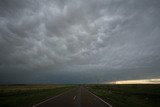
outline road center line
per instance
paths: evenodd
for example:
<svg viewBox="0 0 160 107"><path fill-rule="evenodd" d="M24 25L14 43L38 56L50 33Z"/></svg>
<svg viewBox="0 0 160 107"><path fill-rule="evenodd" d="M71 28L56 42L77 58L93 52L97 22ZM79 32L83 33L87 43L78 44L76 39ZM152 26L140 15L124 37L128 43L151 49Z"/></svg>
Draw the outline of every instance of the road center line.
<svg viewBox="0 0 160 107"><path fill-rule="evenodd" d="M76 96L74 96L73 99L74 101L76 98Z"/></svg>

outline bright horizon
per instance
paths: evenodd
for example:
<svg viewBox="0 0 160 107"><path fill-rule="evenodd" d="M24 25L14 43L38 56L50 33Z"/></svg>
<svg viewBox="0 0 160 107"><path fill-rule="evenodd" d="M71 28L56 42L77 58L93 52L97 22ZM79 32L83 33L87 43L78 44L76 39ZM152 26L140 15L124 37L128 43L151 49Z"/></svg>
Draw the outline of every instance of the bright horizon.
<svg viewBox="0 0 160 107"><path fill-rule="evenodd" d="M109 84L160 84L160 79L159 78L157 79L153 78L155 79L147 79L133 80L123 80L117 81L109 82Z"/></svg>

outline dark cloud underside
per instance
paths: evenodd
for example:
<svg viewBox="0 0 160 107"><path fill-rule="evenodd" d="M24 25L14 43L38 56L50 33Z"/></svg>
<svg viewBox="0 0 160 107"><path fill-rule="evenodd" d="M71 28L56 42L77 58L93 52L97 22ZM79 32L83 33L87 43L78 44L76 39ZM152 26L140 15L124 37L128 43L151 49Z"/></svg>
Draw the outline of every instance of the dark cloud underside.
<svg viewBox="0 0 160 107"><path fill-rule="evenodd" d="M86 0L11 0L0 0L0 83L92 83L116 80L133 79L139 79L152 78L160 76L160 4L160 0Z"/></svg>

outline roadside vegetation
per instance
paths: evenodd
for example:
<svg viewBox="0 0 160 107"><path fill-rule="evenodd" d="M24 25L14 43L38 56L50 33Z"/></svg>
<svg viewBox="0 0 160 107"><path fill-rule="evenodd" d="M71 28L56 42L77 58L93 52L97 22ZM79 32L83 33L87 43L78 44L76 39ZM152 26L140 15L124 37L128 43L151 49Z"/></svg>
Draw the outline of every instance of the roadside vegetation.
<svg viewBox="0 0 160 107"><path fill-rule="evenodd" d="M160 107L160 84L156 85L147 84L145 85L138 85L134 84L130 85L115 85L110 84L106 85L87 85L87 88L92 92L103 99L108 102L115 107Z"/></svg>
<svg viewBox="0 0 160 107"><path fill-rule="evenodd" d="M73 85L0 85L0 107L31 107L32 105L37 103L45 99L52 97L68 90L74 87Z"/></svg>

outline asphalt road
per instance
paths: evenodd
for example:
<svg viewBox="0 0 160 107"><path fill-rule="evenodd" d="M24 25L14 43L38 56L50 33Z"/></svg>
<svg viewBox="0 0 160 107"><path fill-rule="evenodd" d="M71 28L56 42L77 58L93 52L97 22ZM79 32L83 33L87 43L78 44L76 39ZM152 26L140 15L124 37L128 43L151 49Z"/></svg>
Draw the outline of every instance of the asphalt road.
<svg viewBox="0 0 160 107"><path fill-rule="evenodd" d="M90 92L85 88L81 86L81 87L76 88L66 92L62 94L57 96L44 101L37 104L32 107L113 107L110 104L104 101Z"/></svg>

